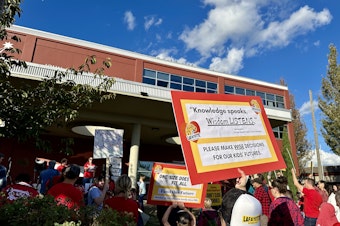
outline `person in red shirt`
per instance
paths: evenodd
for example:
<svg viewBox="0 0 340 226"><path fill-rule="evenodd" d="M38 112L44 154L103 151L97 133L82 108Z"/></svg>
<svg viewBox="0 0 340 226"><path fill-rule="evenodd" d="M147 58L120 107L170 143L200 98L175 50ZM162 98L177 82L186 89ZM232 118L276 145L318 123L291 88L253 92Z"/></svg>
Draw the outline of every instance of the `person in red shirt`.
<svg viewBox="0 0 340 226"><path fill-rule="evenodd" d="M317 226L332 226L337 223L339 223L336 217L335 213L335 209L333 205L327 202L323 202L320 207L320 212L317 221Z"/></svg>
<svg viewBox="0 0 340 226"><path fill-rule="evenodd" d="M132 187L132 182L130 178L126 175L125 174L120 176L117 180L115 184L115 196L104 201L104 206L107 208L111 208L121 213L125 213L129 214L134 218L136 223L138 222L138 203L134 200L130 198L130 191Z"/></svg>
<svg viewBox="0 0 340 226"><path fill-rule="evenodd" d="M311 178L306 178L304 181L304 185L300 184L296 176L295 169L292 169L291 171L293 179L294 184L299 191L303 193L304 199L304 206L305 222L305 226L307 226L311 225L315 226L319 213L319 208L322 203L323 202L322 197L318 191L316 189L314 180Z"/></svg>
<svg viewBox="0 0 340 226"><path fill-rule="evenodd" d="M91 185L93 182L93 180L95 176L95 172L97 167L94 163L93 165L93 158L91 157L89 157L87 162L84 164L84 168L83 183L84 187L86 187L86 184L90 183Z"/></svg>
<svg viewBox="0 0 340 226"><path fill-rule="evenodd" d="M66 168L66 169L64 173L64 181L55 185L50 189L49 190L47 194L53 196L56 201L59 205L64 205L68 207L69 209L76 208L81 207L79 206L84 206L84 202L83 193L73 185L78 178L80 173L80 167L77 165L71 165Z"/></svg>
<svg viewBox="0 0 340 226"><path fill-rule="evenodd" d="M61 161L58 167L57 168L57 169L61 174L63 170L66 166L67 168L68 162L69 161L65 158L61 159Z"/></svg>
<svg viewBox="0 0 340 226"><path fill-rule="evenodd" d="M7 185L3 190L6 196L6 199L8 203L10 203L20 198L24 198L35 197L39 195L38 191L34 188L32 186L30 183L30 176L27 174L22 173L24 174L19 174L15 179L16 183L12 185Z"/></svg>
<svg viewBox="0 0 340 226"><path fill-rule="evenodd" d="M255 188L254 197L258 200L259 200L262 206L262 214L267 215L265 216L269 217L269 209L271 202L271 200L268 193L265 189L263 185L263 180L259 178L254 178L251 182L252 186Z"/></svg>

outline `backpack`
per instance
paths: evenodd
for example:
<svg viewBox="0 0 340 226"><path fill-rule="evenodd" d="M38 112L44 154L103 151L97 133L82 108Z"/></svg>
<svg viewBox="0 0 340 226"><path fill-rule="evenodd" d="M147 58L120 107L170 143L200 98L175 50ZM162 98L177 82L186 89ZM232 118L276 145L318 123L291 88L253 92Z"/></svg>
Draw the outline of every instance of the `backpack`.
<svg viewBox="0 0 340 226"><path fill-rule="evenodd" d="M219 217L217 211L213 210L209 211L204 210L206 211L201 211L198 217L197 224L197 226L221 226L220 218Z"/></svg>

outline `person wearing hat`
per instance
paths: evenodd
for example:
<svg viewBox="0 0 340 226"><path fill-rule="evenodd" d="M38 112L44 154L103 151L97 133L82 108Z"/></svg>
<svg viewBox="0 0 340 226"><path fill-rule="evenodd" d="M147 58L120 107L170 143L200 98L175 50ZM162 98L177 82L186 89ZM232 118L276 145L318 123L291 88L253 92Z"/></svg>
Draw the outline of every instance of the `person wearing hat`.
<svg viewBox="0 0 340 226"><path fill-rule="evenodd" d="M258 177L251 180L251 183L255 190L254 193L254 197L259 200L262 206L262 213L268 217L269 217L269 208L271 203L271 199L268 193L265 189L263 185L263 180L260 178Z"/></svg>
<svg viewBox="0 0 340 226"><path fill-rule="evenodd" d="M59 204L67 206L70 209L77 208L81 206L85 206L84 201L83 193L78 189L74 186L75 183L79 176L80 172L80 168L77 164L73 164L69 166L65 169L64 176L64 181L55 185L50 189L49 189L47 194L53 196L54 198L58 203L59 206Z"/></svg>
<svg viewBox="0 0 340 226"><path fill-rule="evenodd" d="M237 169L241 176L236 179L236 183L234 188L230 189L227 193L225 193L222 199L222 204L220 209L218 210L221 222L221 226L240 226L245 225L260 226L262 216L262 212L261 203L249 193L247 191L247 187L248 177L242 169Z"/></svg>
<svg viewBox="0 0 340 226"><path fill-rule="evenodd" d="M234 204L233 208L230 222L230 226L248 226L250 225L255 226L266 225L266 221L263 221L263 218L261 204L257 199L250 194L241 194Z"/></svg>
<svg viewBox="0 0 340 226"><path fill-rule="evenodd" d="M239 196L243 194L247 194L246 184L248 179L243 170L239 169L238 170L239 174L240 173L241 177L237 178L236 181L235 187L230 189L228 192L223 195L221 208L218 210L221 220L221 224L222 226L231 224L230 223L233 208L236 201L239 197Z"/></svg>
<svg viewBox="0 0 340 226"><path fill-rule="evenodd" d="M0 153L0 191L4 188L6 187L7 183L7 168L4 166L2 164L4 157L5 157L3 153Z"/></svg>

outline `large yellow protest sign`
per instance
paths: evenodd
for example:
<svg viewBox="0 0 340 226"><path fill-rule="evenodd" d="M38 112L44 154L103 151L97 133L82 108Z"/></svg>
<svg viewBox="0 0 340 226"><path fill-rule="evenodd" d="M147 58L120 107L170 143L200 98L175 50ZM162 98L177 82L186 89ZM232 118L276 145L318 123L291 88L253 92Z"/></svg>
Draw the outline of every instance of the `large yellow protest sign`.
<svg viewBox="0 0 340 226"><path fill-rule="evenodd" d="M256 96L241 96L221 94L193 93L191 92L172 91L172 100L178 132L181 141L182 149L186 165L192 184L213 182L226 179L233 178L238 175L237 168L241 168L248 174L252 174L286 168L286 166L275 138L260 97Z"/></svg>

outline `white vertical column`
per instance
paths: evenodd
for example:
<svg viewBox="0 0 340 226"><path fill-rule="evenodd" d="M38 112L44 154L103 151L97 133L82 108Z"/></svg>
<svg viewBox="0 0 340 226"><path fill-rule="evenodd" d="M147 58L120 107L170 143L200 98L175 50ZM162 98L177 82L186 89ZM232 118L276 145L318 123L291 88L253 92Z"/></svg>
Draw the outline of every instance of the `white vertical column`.
<svg viewBox="0 0 340 226"><path fill-rule="evenodd" d="M129 161L129 165L128 176L131 178L132 182L132 188L136 188L137 178L138 163L139 153L140 138L141 130L141 125L139 124L134 124L132 134L131 141L130 154Z"/></svg>

